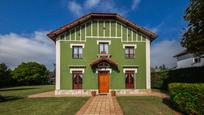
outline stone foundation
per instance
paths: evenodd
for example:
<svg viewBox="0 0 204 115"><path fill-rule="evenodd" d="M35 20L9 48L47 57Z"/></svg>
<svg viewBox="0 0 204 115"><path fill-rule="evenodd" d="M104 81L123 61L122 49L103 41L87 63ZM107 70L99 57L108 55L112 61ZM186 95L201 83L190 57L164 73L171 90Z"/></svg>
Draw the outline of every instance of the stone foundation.
<svg viewBox="0 0 204 115"><path fill-rule="evenodd" d="M70 95L77 96L75 95L80 96L91 96L91 92L94 91L96 91L97 96L99 94L98 89L81 89L79 90L55 90L55 95ZM116 96L117 94L122 95L136 94L145 93L151 93L151 89L110 89L108 94L110 95L111 93L111 91L116 91Z"/></svg>

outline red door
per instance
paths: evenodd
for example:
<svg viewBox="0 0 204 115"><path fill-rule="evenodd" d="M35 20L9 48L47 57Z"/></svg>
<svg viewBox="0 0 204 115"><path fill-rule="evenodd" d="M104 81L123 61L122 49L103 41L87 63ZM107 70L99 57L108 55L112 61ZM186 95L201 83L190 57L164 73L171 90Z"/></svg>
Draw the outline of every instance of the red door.
<svg viewBox="0 0 204 115"><path fill-rule="evenodd" d="M125 78L126 89L134 89L134 72L130 71L131 72L126 72L126 80Z"/></svg>
<svg viewBox="0 0 204 115"><path fill-rule="evenodd" d="M99 93L108 93L109 91L109 74L110 76L109 72L103 71L102 71L98 73L98 83Z"/></svg>

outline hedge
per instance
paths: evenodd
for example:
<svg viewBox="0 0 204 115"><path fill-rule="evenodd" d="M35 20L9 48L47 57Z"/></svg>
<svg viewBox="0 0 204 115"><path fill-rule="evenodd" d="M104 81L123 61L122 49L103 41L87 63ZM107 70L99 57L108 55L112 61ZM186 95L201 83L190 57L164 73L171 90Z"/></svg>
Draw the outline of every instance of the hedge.
<svg viewBox="0 0 204 115"><path fill-rule="evenodd" d="M176 108L182 112L189 114L196 114L200 115L204 114L204 84L186 83L173 83L169 84L169 91L171 98L171 99L174 104Z"/></svg>
<svg viewBox="0 0 204 115"><path fill-rule="evenodd" d="M171 70L158 72L152 72L151 75L151 80L152 88L155 88L167 90L168 88L168 84L171 83L179 82L180 83L204 83L204 65L203 67L199 67L187 68Z"/></svg>

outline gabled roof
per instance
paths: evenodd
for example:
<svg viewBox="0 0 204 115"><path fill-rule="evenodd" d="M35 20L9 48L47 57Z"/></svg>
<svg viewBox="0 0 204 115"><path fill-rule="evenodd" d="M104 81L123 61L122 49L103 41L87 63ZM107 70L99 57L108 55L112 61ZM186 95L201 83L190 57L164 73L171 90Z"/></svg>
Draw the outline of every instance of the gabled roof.
<svg viewBox="0 0 204 115"><path fill-rule="evenodd" d="M172 57L178 57L183 55L188 54L187 50L184 50L180 52L174 56Z"/></svg>
<svg viewBox="0 0 204 115"><path fill-rule="evenodd" d="M47 34L48 37L55 41L56 37L60 34L70 29L87 21L91 19L96 19L94 18L99 19L97 18L102 19L115 19L138 31L146 35L152 39L150 40L154 40L157 36L156 34L140 26L137 26L139 25L132 23L134 22L129 21L123 17L115 13L90 13L86 15L79 18L74 21L59 28Z"/></svg>

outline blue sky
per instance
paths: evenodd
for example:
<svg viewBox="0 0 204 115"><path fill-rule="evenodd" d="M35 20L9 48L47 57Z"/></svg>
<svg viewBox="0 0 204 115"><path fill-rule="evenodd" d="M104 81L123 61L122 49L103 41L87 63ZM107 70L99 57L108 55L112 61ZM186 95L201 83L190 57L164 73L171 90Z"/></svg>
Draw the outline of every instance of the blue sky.
<svg viewBox="0 0 204 115"><path fill-rule="evenodd" d="M1 0L0 3L0 62L4 62L11 66L15 66L24 61L29 61L31 60L38 61L45 64L50 67L51 67L55 60L54 55L54 44L48 39L46 39L46 33L72 21L77 18L86 14L90 12L116 12L137 24L153 31L157 33L159 37L152 44L151 54L152 62L152 66L159 65L163 63L169 66L174 66L175 60L171 57L176 53L183 49L179 46L179 42L182 36L182 34L187 25L183 18L184 13L189 1L187 0L32 0L18 0L18 2L13 0ZM42 51L38 51L36 46L42 48ZM45 60L50 57L54 57L48 61L49 60ZM23 42L27 43L27 46L24 46ZM21 51L16 50L20 47ZM12 43L15 39L16 43ZM167 63L166 60L171 60ZM41 54L47 54L43 56ZM15 56L20 58L14 58ZM5 40L10 42L5 42Z"/></svg>

